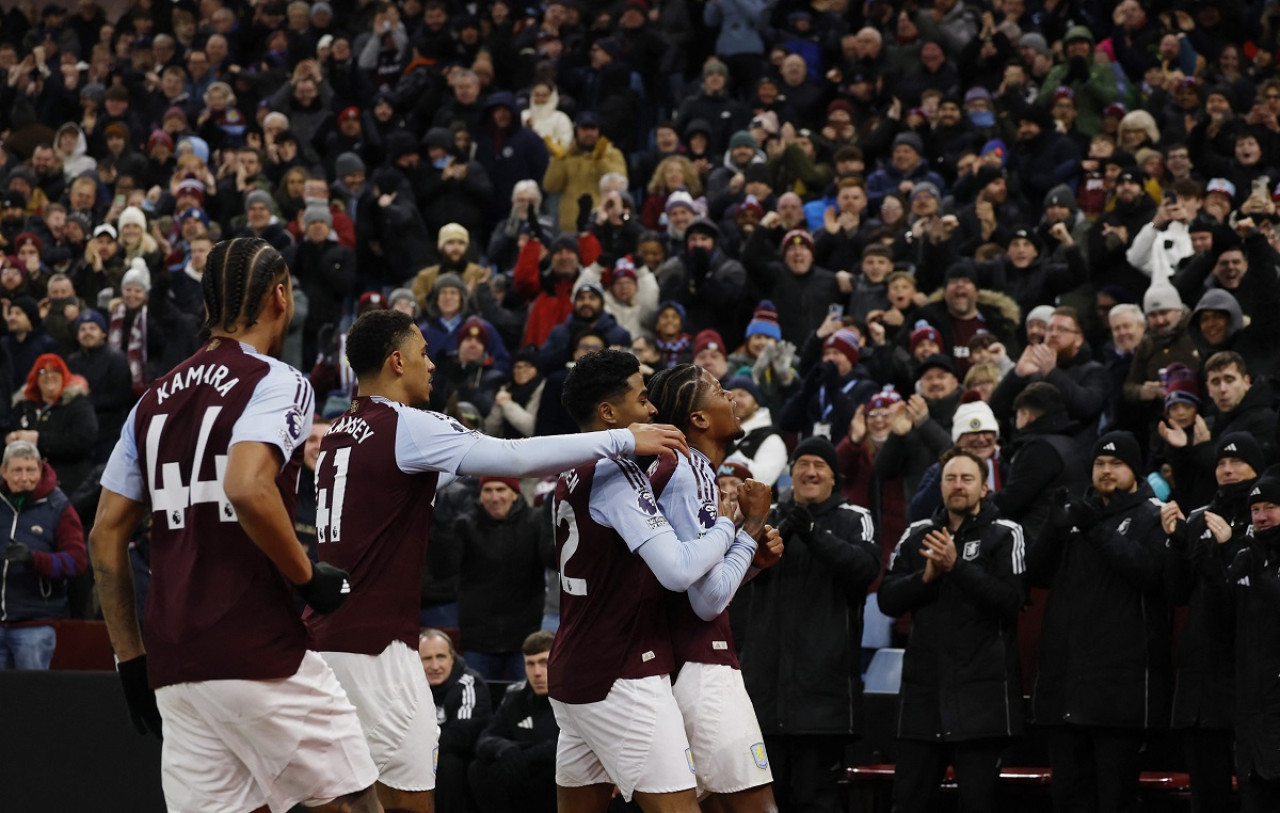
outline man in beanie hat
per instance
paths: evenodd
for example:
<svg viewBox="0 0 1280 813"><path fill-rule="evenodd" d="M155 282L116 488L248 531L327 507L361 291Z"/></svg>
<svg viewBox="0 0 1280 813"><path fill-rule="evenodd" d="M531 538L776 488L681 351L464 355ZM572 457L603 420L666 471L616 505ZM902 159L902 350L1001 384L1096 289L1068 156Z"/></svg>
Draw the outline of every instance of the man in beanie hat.
<svg viewBox="0 0 1280 813"><path fill-rule="evenodd" d="M1081 498L1071 500L1065 487L1053 491L1049 518L1039 539L1026 551L1027 576L1031 587L1049 588L1032 707L1035 723L1046 728L1050 762L1055 778L1051 791L1056 809L1127 809L1136 803L1140 754L1147 731L1168 725L1171 682L1170 655L1170 615L1165 592L1167 549L1159 505L1145 479L1139 442L1128 432L1110 432L1098 438L1092 449L1092 488Z"/></svg>
<svg viewBox="0 0 1280 813"><path fill-rule="evenodd" d="M898 542L877 595L883 613L896 617L912 613L912 629L904 660L897 729L897 754L893 793L895 811L924 811L932 806L948 763L953 765L961 805L967 810L990 810L994 807L1001 752L1024 728L1016 621L1027 595L1023 577L1026 542L1022 526L1003 518L988 497L989 463L968 449L952 448L940 458L942 508L928 519L913 524Z"/></svg>
<svg viewBox="0 0 1280 813"><path fill-rule="evenodd" d="M1231 808L1232 782L1232 741L1235 718L1236 655L1235 628L1230 610L1233 599L1230 586L1207 576L1202 563L1218 561L1230 563L1249 542L1250 495L1267 460L1252 435L1235 431L1220 438L1215 449L1217 490L1211 502L1185 516L1178 503L1170 501L1161 508L1162 524L1174 555L1169 559L1171 595L1174 605L1189 604L1187 623L1177 648L1177 671L1171 725L1183 730L1192 782L1192 797L1199 810L1225 810Z"/></svg>
<svg viewBox="0 0 1280 813"><path fill-rule="evenodd" d="M989 405L978 398L975 390L965 392L961 405L957 408L952 422L951 437L954 445L971 451L987 463L987 485L991 498L1008 482L1010 471L1008 456L1002 453L999 441L1000 427ZM922 475L909 507L909 517L912 522L931 517L941 505L941 464L934 462Z"/></svg>
<svg viewBox="0 0 1280 813"><path fill-rule="evenodd" d="M1136 298L1154 279L1153 275L1145 273L1129 263L1128 250L1144 225L1152 221L1157 211L1156 203L1146 190L1147 177L1140 169L1124 169L1116 178L1113 191L1105 212L1096 219L1090 231L1087 255L1094 274L1104 269L1111 283L1123 286Z"/></svg>
<svg viewBox="0 0 1280 813"><path fill-rule="evenodd" d="M592 242L582 244L588 246L586 258L582 254L578 239L571 233L559 235L546 246L540 238L529 240L521 250L513 272L513 284L516 292L531 303L520 346L542 346L552 329L563 322L573 310L573 291L583 266L598 259L598 247Z"/></svg>
<svg viewBox="0 0 1280 813"><path fill-rule="evenodd" d="M823 339L821 361L810 370L800 391L787 400L778 417L778 425L781 430L801 432L802 437L821 436L833 442L844 436L857 408L880 388L860 362L861 337L851 328L841 328Z"/></svg>
<svg viewBox="0 0 1280 813"><path fill-rule="evenodd" d="M981 330L993 334L1012 356L1018 348L1017 329L1018 308L1012 299L998 291L984 290L979 295L979 273L972 262L960 261L947 267L943 281L943 297L941 302L932 302L920 308L917 318L937 328L943 340L942 352L952 357L957 376L964 377L970 365L968 345L970 340ZM911 333L919 326L917 321L913 326L905 324L899 333L900 341L905 344ZM922 280L922 288L927 284Z"/></svg>
<svg viewBox="0 0 1280 813"><path fill-rule="evenodd" d="M741 300L747 283L747 273L742 263L726 254L721 247L722 237L718 225L705 218L696 218L685 229L682 246L657 269L661 299L679 302L686 309L689 323L713 329L725 336L741 336L746 319L743 307L733 305Z"/></svg>
<svg viewBox="0 0 1280 813"><path fill-rule="evenodd" d="M782 216L777 212L769 212L750 236L739 253L751 279L776 306L783 339L799 347L812 335L815 325L821 325L828 315L831 303L839 302L846 298L840 291L836 273L816 264L813 239L801 224L785 230ZM798 196L794 202L801 222L804 216Z"/></svg>
<svg viewBox="0 0 1280 813"><path fill-rule="evenodd" d="M457 223L448 223L440 228L437 235L437 249L440 261L419 271L410 286L414 292L420 307L425 313L428 309L428 301L439 277L445 274L458 275L471 290L487 277L487 269L470 259L470 235L466 228ZM436 348L431 346L433 353Z"/></svg>
<svg viewBox="0 0 1280 813"><path fill-rule="evenodd" d="M780 529L788 549L781 562L764 577L750 581L746 588L747 619L743 627L751 631L751 645L743 651L742 670L775 770L774 793L780 810L838 810L839 787L829 766L841 763L845 745L863 732L861 668L862 609L866 590L879 573L880 559L871 512L847 502L837 487L838 456L830 439L810 436L795 447L791 462L792 491L779 502L769 522ZM806 682L796 682L788 664L806 663ZM812 693L809 685L839 686L839 692Z"/></svg>
<svg viewBox="0 0 1280 813"><path fill-rule="evenodd" d="M1028 221L1035 222L1040 218L1042 201L1051 190L1062 184L1073 185L1078 177L1081 156L1071 138L1057 131L1047 103L1024 105L1016 115L1017 139L1009 149L1007 169L1010 176L1020 179L1023 193L1029 202Z"/></svg>
<svg viewBox="0 0 1280 813"><path fill-rule="evenodd" d="M293 240L275 213L275 203L270 194L262 189L255 189L244 196L244 225L235 237L261 237L282 253L293 244Z"/></svg>
<svg viewBox="0 0 1280 813"><path fill-rule="evenodd" d="M321 350L320 332L328 326L330 331L336 329L342 317L344 305L356 281L357 263L355 252L337 242L332 229L332 216L327 204L318 202L305 207L302 217L304 225L302 239L282 252L285 260L307 298L308 305L302 333L302 358L305 364L313 363Z"/></svg>
<svg viewBox="0 0 1280 813"><path fill-rule="evenodd" d="M1063 41L1064 62L1054 67L1040 84L1037 103L1047 109L1056 90L1061 86L1073 91L1078 111L1077 128L1086 135L1092 137L1101 131L1102 110L1117 100L1118 95L1115 75L1111 64L1100 64L1092 58L1096 38L1087 26L1075 25L1068 29Z"/></svg>
<svg viewBox="0 0 1280 813"><path fill-rule="evenodd" d="M74 322L78 347L66 360L71 374L83 376L89 386L89 398L94 407L99 429L93 457L99 460L109 456L128 413L136 399L132 391L128 360L122 352L108 346L106 342L108 326L106 318L97 310L85 310Z"/></svg>
<svg viewBox="0 0 1280 813"><path fill-rule="evenodd" d="M692 351L693 355L693 363L710 372L717 381L722 381L728 377L728 350L721 335L717 331L710 329L706 329L698 333L694 338Z"/></svg>
<svg viewBox="0 0 1280 813"><path fill-rule="evenodd" d="M619 325L614 317L605 311L604 291L599 282L592 279L580 279L573 290L573 311L563 323L552 329L539 355L539 368L545 376L563 368L570 359L572 339L585 330L595 330L603 335L608 346L630 347L632 338L630 333Z"/></svg>
<svg viewBox="0 0 1280 813"><path fill-rule="evenodd" d="M1190 316L1176 288L1165 279L1152 282L1141 300L1147 328L1135 351L1123 391L1124 398L1127 402L1144 404L1144 410L1153 422L1162 408L1166 390L1160 372L1174 364L1181 364L1193 370L1198 369L1202 360L1188 329Z"/></svg>
<svg viewBox="0 0 1280 813"><path fill-rule="evenodd" d="M8 333L0 339L0 344L7 353L11 364L11 391L18 392L24 387L27 375L37 358L45 353L57 353L57 343L46 333L37 302L29 296L21 296L14 299L9 305L5 315Z"/></svg>
<svg viewBox="0 0 1280 813"><path fill-rule="evenodd" d="M893 141L891 157L867 177L866 190L870 208L878 214L881 201L889 194L898 194L903 191L904 185L909 188L921 183L930 183L938 190L947 189L946 181L930 168L924 157L924 148L920 136L913 131L907 130L898 134Z"/></svg>

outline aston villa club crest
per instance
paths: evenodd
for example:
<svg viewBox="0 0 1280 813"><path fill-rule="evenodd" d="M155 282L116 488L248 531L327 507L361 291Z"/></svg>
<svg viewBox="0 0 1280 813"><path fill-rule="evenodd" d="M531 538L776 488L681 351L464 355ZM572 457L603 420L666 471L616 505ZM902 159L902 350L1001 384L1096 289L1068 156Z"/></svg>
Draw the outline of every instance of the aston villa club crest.
<svg viewBox="0 0 1280 813"><path fill-rule="evenodd" d="M766 749L764 743L757 743L750 746L750 751L755 764L761 769L768 769L769 765Z"/></svg>
<svg viewBox="0 0 1280 813"><path fill-rule="evenodd" d="M208 344L206 348L206 352L215 350L220 346L221 340L217 338L213 338Z"/></svg>

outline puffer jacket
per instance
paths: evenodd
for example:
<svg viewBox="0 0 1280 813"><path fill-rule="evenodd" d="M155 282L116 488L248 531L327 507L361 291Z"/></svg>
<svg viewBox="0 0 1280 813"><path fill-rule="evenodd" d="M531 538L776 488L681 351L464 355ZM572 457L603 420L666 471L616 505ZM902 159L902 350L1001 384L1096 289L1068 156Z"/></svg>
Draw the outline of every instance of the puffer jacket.
<svg viewBox="0 0 1280 813"><path fill-rule="evenodd" d="M30 563L4 562L0 574L0 622L7 626L58 619L67 614L66 580L82 572L88 564L82 524L67 496L57 486L57 477L47 462L41 462L41 477L34 491L24 495L15 495L6 487L0 488L0 525L8 534L8 539L27 546L34 556Z"/></svg>
<svg viewBox="0 0 1280 813"><path fill-rule="evenodd" d="M872 516L865 509L848 504L838 491L825 501L808 507L816 525L813 541L789 540L786 553L775 567L761 572L739 595L746 593L748 621L740 659L744 681L755 709L762 732L768 735L827 734L857 735L863 730L863 713L860 652L864 595L880 569ZM779 523L776 507L770 522Z"/></svg>
<svg viewBox="0 0 1280 813"><path fill-rule="evenodd" d="M1114 494L1095 527L1083 529L1048 524L1026 553L1029 586L1050 589L1043 623L1037 675L1032 692L1032 719L1039 725L1075 725L1143 729L1158 728L1168 725L1170 693L1170 615L1164 589L1167 553L1159 506L1149 485L1140 481L1136 492ZM1101 503L1091 488L1085 499Z"/></svg>
<svg viewBox="0 0 1280 813"><path fill-rule="evenodd" d="M94 464L93 453L99 430L97 414L84 386L72 379L64 389L58 402L45 409L19 392L14 403L14 424L17 429L39 431L37 446L41 456L56 470L58 485L70 493L76 489Z"/></svg>
<svg viewBox="0 0 1280 813"><path fill-rule="evenodd" d="M468 759L472 757L477 740L492 716L491 696L483 677L467 665L459 655L448 678L440 685L431 687L437 720L440 729L439 748L442 753L458 755Z"/></svg>
<svg viewBox="0 0 1280 813"><path fill-rule="evenodd" d="M1001 517L993 504L984 500L977 514L969 517L952 534L958 556L952 570L927 585L922 580L927 562L920 553L923 538L930 532L948 527L945 507L932 518L911 524L898 543L877 596L882 612L895 617L911 612L913 621L903 666L897 734L898 738L953 742L982 738L1018 736L1022 731L1021 677L1017 640L1017 617L1025 597L1023 578L1025 544L1022 527Z"/></svg>

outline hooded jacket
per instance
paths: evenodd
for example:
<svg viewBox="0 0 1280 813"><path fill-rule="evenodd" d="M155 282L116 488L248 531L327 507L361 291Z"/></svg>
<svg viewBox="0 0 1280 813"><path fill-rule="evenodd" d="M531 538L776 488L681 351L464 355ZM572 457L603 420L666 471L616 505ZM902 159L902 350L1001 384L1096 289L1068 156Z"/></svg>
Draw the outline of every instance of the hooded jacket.
<svg viewBox="0 0 1280 813"><path fill-rule="evenodd" d="M66 384L58 401L46 408L23 392L15 395L13 412L15 428L39 431L37 447L45 461L57 471L58 481L68 492L75 491L93 465L92 453L99 429L96 414L83 382L70 379Z"/></svg>
<svg viewBox="0 0 1280 813"><path fill-rule="evenodd" d="M500 221L509 209L513 188L518 181L528 178L539 179L545 176L549 160L548 148L540 136L520 123L519 110L514 95L506 91L500 91L491 95L485 103L484 121L476 136L475 160L485 168L493 187L485 209L485 222L490 227ZM504 128L499 128L493 120L494 110L502 106L510 111L510 123Z"/></svg>
<svg viewBox="0 0 1280 813"><path fill-rule="evenodd" d="M1011 460L1008 475L1001 490L991 498L1003 516L1018 522L1025 528L1030 539L1038 538L1048 516L1049 507L1046 496L1061 486L1077 490L1089 479L1080 436L1080 426L1063 411L1045 413L1024 427L1002 451Z"/></svg>
<svg viewBox="0 0 1280 813"><path fill-rule="evenodd" d="M85 172L96 171L97 163L88 153L88 142L82 130L76 122L68 122L59 127L53 141L56 148L64 132L72 131L76 134L77 140L70 156L62 156L63 173L68 184Z"/></svg>
<svg viewBox="0 0 1280 813"><path fill-rule="evenodd" d="M67 611L66 580L82 572L88 564L82 525L68 498L57 485L57 476L48 462L41 462L41 478L31 493L21 496L10 493L7 487L0 487L0 523L13 541L28 546L34 557L30 563L0 562L0 621L5 625L21 625L25 622L48 623L65 616Z"/></svg>
<svg viewBox="0 0 1280 813"><path fill-rule="evenodd" d="M574 127L568 115L559 110L560 99L557 91L553 88L546 103L539 105L530 98L527 108L520 113L522 123L537 133L552 154L559 154L574 142Z"/></svg>

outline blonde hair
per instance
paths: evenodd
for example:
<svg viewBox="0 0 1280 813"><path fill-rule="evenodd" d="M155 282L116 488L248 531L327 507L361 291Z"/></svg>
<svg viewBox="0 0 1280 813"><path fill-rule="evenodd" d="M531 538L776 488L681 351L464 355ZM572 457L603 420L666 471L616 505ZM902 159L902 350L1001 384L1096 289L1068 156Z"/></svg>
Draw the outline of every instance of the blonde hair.
<svg viewBox="0 0 1280 813"><path fill-rule="evenodd" d="M646 188L647 193L655 195L667 195L676 190L666 188L665 181L665 174L668 167L672 165L679 165L684 175L684 184L691 197L696 199L702 195L702 184L697 170L689 159L681 155L675 155L663 159L656 168Z"/></svg>

